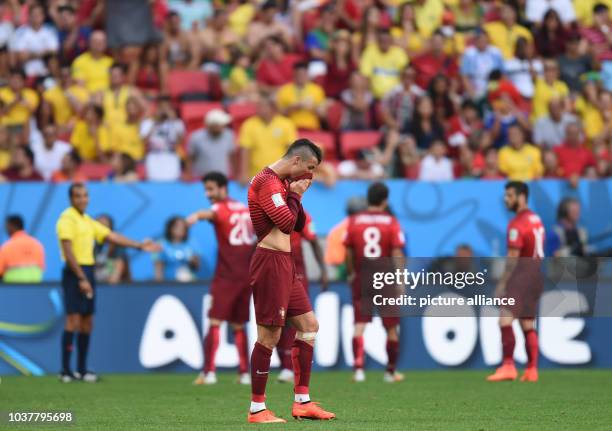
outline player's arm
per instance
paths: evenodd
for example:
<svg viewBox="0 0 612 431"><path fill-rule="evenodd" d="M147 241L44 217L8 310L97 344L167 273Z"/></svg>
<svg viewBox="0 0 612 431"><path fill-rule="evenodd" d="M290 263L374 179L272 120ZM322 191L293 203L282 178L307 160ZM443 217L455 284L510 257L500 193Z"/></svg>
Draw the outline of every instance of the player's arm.
<svg viewBox="0 0 612 431"><path fill-rule="evenodd" d="M111 231L106 238L107 241L116 245L124 247L132 248L148 252L157 252L161 250L161 246L149 239L145 239L145 240L141 242L133 240L113 231Z"/></svg>
<svg viewBox="0 0 612 431"><path fill-rule="evenodd" d="M203 209L195 212L186 217L185 222L190 226L191 226L198 222L203 220L212 221L215 219L215 211L208 209Z"/></svg>
<svg viewBox="0 0 612 431"><path fill-rule="evenodd" d="M346 261L345 259L346 266L347 280L349 283L352 282L355 276L354 262L353 253L354 253L352 247L348 246L346 246Z"/></svg>
<svg viewBox="0 0 612 431"><path fill-rule="evenodd" d="M394 263L396 268L402 270L406 267L407 260L402 248L397 247L392 249L391 254Z"/></svg>
<svg viewBox="0 0 612 431"><path fill-rule="evenodd" d="M498 297L503 296L505 293L507 283L510 277L516 268L520 254L520 249L516 248L509 248L506 260L504 273L501 276L496 289L495 296Z"/></svg>
<svg viewBox="0 0 612 431"><path fill-rule="evenodd" d="M84 272L78 263L72 249L72 241L67 239L61 239L61 245L65 260L70 270L75 274L79 281L79 288L87 297L91 298L93 294L93 289L91 285Z"/></svg>
<svg viewBox="0 0 612 431"><path fill-rule="evenodd" d="M319 243L316 238L315 238L308 241L311 247L313 254L318 265L321 273L321 278L320 282L322 291L326 291L328 288L328 277L327 270L324 259L324 254L322 249Z"/></svg>
<svg viewBox="0 0 612 431"><path fill-rule="evenodd" d="M285 204L282 194L283 195L281 188L277 186L262 187L259 193L259 201L264 211L281 231L286 234L290 234L296 228L296 223L300 217L300 211L304 212L301 206L301 197L310 185L312 180L303 179L291 183L289 194L288 192ZM302 223L302 227L305 220Z"/></svg>

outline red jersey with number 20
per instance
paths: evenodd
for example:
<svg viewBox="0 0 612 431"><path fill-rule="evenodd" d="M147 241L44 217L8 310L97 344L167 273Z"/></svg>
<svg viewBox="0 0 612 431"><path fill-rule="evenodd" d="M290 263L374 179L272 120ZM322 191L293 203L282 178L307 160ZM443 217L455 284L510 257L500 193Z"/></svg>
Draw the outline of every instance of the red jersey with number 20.
<svg viewBox="0 0 612 431"><path fill-rule="evenodd" d="M396 248L403 248L405 244L405 238L400 225L396 218L382 211L364 211L350 217L344 240L344 246L352 248L355 268L355 272L359 273L361 259L366 258L391 257L392 250Z"/></svg>
<svg viewBox="0 0 612 431"><path fill-rule="evenodd" d="M538 215L529 209L526 209L519 212L509 223L507 233L507 245L508 249L512 248L520 250L520 257L531 257L540 259L544 257L544 250L545 230L540 218Z"/></svg>
<svg viewBox="0 0 612 431"><path fill-rule="evenodd" d="M218 247L218 258L214 277L225 280L245 282L248 278L250 259L253 252L256 239L253 229L248 208L243 203L228 198L213 205L211 209L214 213L215 217L212 222L214 226Z"/></svg>

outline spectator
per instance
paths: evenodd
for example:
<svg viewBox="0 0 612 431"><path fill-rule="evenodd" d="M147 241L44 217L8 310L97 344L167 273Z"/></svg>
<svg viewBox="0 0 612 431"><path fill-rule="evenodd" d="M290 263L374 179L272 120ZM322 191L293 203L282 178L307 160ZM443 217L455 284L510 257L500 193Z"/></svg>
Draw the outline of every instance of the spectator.
<svg viewBox="0 0 612 431"><path fill-rule="evenodd" d="M565 105L562 100L554 98L549 101L548 114L541 118L535 123L533 130L533 139L535 144L541 147L550 148L560 145L564 141L566 128L568 124L577 122L577 118L565 110Z"/></svg>
<svg viewBox="0 0 612 431"><path fill-rule="evenodd" d="M441 75L447 77L450 81L450 91L456 91L459 84L457 80L458 76L458 66L455 56L448 55L444 51L445 38L441 31L436 31L428 43L428 49L410 62L415 69L417 74L416 83L423 89L427 89L434 77Z"/></svg>
<svg viewBox="0 0 612 431"><path fill-rule="evenodd" d="M491 72L495 70L501 70L503 67L503 57L499 49L489 44L489 38L486 32L481 29L477 29L475 33L475 44L465 49L462 59L460 72L462 76L464 88L466 95L475 100L481 99L486 95L488 79Z"/></svg>
<svg viewBox="0 0 612 431"><path fill-rule="evenodd" d="M39 104L39 97L36 91L25 87L25 74L20 70L14 69L10 72L8 86L0 87L0 123L8 128L10 134L13 135L18 142L23 143L27 142L29 135L29 125L30 119L37 109Z"/></svg>
<svg viewBox="0 0 612 431"><path fill-rule="evenodd" d="M446 136L446 140L450 149L450 156L456 156L459 149L467 145L472 134L473 134L482 129L483 125L480 119L476 104L470 100L465 100L462 104L458 114L451 118L449 122Z"/></svg>
<svg viewBox="0 0 612 431"><path fill-rule="evenodd" d="M8 49L10 41L14 32L14 23L9 19L0 19L0 76L8 76L9 62ZM10 8L14 6L5 1L0 3L0 16L5 17L10 14Z"/></svg>
<svg viewBox="0 0 612 431"><path fill-rule="evenodd" d="M497 148L490 147L485 150L484 165L480 179L492 180L501 179L505 177L500 173L498 161L499 157Z"/></svg>
<svg viewBox="0 0 612 431"><path fill-rule="evenodd" d="M582 94L576 99L575 106L575 110L585 128L588 139L595 139L603 134L606 129L606 122L604 117L606 110L603 105L604 99L609 98L609 94L605 91L600 95L601 89L598 82L592 79L588 79L583 85L582 90Z"/></svg>
<svg viewBox="0 0 612 431"><path fill-rule="evenodd" d="M495 147L500 148L508 143L508 131L511 126L518 125L527 130L530 126L529 122L524 113L515 105L510 96L505 95L497 99L493 104L493 111L486 116L484 122L485 129L489 132Z"/></svg>
<svg viewBox="0 0 612 431"><path fill-rule="evenodd" d="M311 58L325 61L328 57L328 53L330 49L330 42L333 36L335 30L338 17L336 12L333 6L326 6L320 11L317 27L308 33L305 39L305 46Z"/></svg>
<svg viewBox="0 0 612 431"><path fill-rule="evenodd" d="M396 44L405 50L411 57L416 56L422 53L426 40L421 34L415 14L413 2L406 2L401 5L398 14L398 21L392 31Z"/></svg>
<svg viewBox="0 0 612 431"><path fill-rule="evenodd" d="M455 26L455 31L463 34L472 32L478 28L483 16L483 8L479 3L474 0L460 0L455 4L451 5L450 8L454 17Z"/></svg>
<svg viewBox="0 0 612 431"><path fill-rule="evenodd" d="M161 73L160 64L159 45L149 45L144 48L140 62L140 67L137 73L136 78L135 85L143 94L149 100L153 99L158 95L163 84L164 78Z"/></svg>
<svg viewBox="0 0 612 431"><path fill-rule="evenodd" d="M553 9L549 9L544 16L543 25L536 30L535 37L537 50L540 55L545 58L555 58L564 53L568 42L569 34L561 21L559 14Z"/></svg>
<svg viewBox="0 0 612 431"><path fill-rule="evenodd" d="M578 93L581 91L584 78L588 72L594 69L592 58L589 54L582 54L580 49L581 37L577 34L573 34L568 40L566 52L558 58L558 62L560 70L560 79L567 84L572 93Z"/></svg>
<svg viewBox="0 0 612 431"><path fill-rule="evenodd" d="M509 144L503 147L499 152L498 158L499 170L508 177L509 180L527 181L539 178L543 175L543 168L541 158L541 152L539 148L530 144L525 142L524 133L521 127L517 125L511 125L508 130L508 138Z"/></svg>
<svg viewBox="0 0 612 431"><path fill-rule="evenodd" d="M82 159L88 161L105 161L106 155L110 148L110 139L108 127L103 123L104 112L103 108L93 104L89 104L85 109L82 119L77 121L70 138L70 142L77 151Z"/></svg>
<svg viewBox="0 0 612 431"><path fill-rule="evenodd" d="M427 155L422 160L420 165L419 180L435 182L453 180L454 176L452 163L450 159L446 157L446 146L442 140L434 140L431 144Z"/></svg>
<svg viewBox="0 0 612 431"><path fill-rule="evenodd" d="M548 105L551 98L560 98L565 99L569 94L569 89L565 83L559 79L559 68L557 62L554 60L546 60L544 63L544 74L543 78L538 78L536 81L533 103L533 109L532 116L534 121L548 114Z"/></svg>
<svg viewBox="0 0 612 431"><path fill-rule="evenodd" d="M205 61L224 63L228 63L230 60L231 49L240 44L241 40L234 30L228 24L228 9L217 9L207 26L198 32L197 37L198 43L200 44L201 54Z"/></svg>
<svg viewBox="0 0 612 431"><path fill-rule="evenodd" d="M422 96L417 101L414 116L409 129L410 139L414 140L416 147L422 150L428 149L433 142L437 140L444 140L444 129L435 116L433 102L429 96Z"/></svg>
<svg viewBox="0 0 612 431"><path fill-rule="evenodd" d="M371 128L369 112L374 99L368 88L368 84L367 79L358 72L354 72L351 78L349 89L344 90L341 94L341 99L344 106L343 115L341 121L341 128L344 130L366 130Z"/></svg>
<svg viewBox="0 0 612 431"><path fill-rule="evenodd" d="M309 80L308 71L308 65L305 63L296 63L293 68L294 72L294 77L293 82L286 84L279 88L277 95L277 103L279 110L293 122L296 128L310 130L317 130L321 128L319 118L324 116L324 110L325 94L322 88Z"/></svg>
<svg viewBox="0 0 612 431"><path fill-rule="evenodd" d="M542 154L543 163L544 171L543 178L558 178L562 175L558 164L558 159L556 153L551 149L545 149Z"/></svg>
<svg viewBox="0 0 612 431"><path fill-rule="evenodd" d="M610 16L610 9L605 3L597 3L593 9L593 26L582 29L582 34L589 46L589 49L593 56L597 60L601 60L610 56L612 50L609 38L609 32L612 25L612 20Z"/></svg>
<svg viewBox="0 0 612 431"><path fill-rule="evenodd" d="M6 126L0 124L0 172L8 168L10 164L10 160L12 151L12 147L14 146Z"/></svg>
<svg viewBox="0 0 612 431"><path fill-rule="evenodd" d="M161 98L159 101L156 114L154 118L143 121L142 128L142 134L147 142L148 151L145 161L146 171L148 180L159 181L174 181L180 179L181 171L180 159L176 151L182 143L185 133L185 126L182 120L178 118L175 110L168 98Z"/></svg>
<svg viewBox="0 0 612 431"><path fill-rule="evenodd" d="M429 38L434 32L437 29L441 26L444 12L444 4L443 0L415 0L414 5L414 12L416 21L419 23L419 33L425 38Z"/></svg>
<svg viewBox="0 0 612 431"><path fill-rule="evenodd" d="M72 79L69 65L60 67L60 80L57 84L45 90L42 97L43 101L42 108L43 125L53 123L58 126L58 132L63 135L69 134L76 123L79 114L81 114L89 99L89 94L86 88Z"/></svg>
<svg viewBox="0 0 612 431"><path fill-rule="evenodd" d="M381 112L385 126L391 131L397 132L403 135L408 134L414 113L415 100L427 94L416 84L416 72L412 65L408 65L401 73L401 83L392 89L383 99L381 105Z"/></svg>
<svg viewBox="0 0 612 431"><path fill-rule="evenodd" d="M13 68L23 64L25 74L29 77L39 77L49 75L49 66L57 73L57 60L56 56L59 49L59 43L57 34L54 28L45 24L45 11L43 6L39 4L33 4L29 9L29 23L20 27L14 32L9 45L9 51L12 55L12 62Z"/></svg>
<svg viewBox="0 0 612 431"><path fill-rule="evenodd" d="M580 202L574 198L565 198L561 200L557 209L557 222L549 232L545 242L547 250L546 256L565 257L575 256L580 257L585 256L593 250L588 244L588 232L586 228L580 225L581 209Z"/></svg>
<svg viewBox="0 0 612 431"><path fill-rule="evenodd" d="M409 61L403 49L393 45L393 40L388 30L380 30L377 35L377 43L366 47L360 59L360 72L370 80L370 85L372 92L376 99L381 99L399 83L400 73Z"/></svg>
<svg viewBox="0 0 612 431"><path fill-rule="evenodd" d="M230 176L230 164L231 156L235 153L236 149L234 133L231 129L227 128L231 120L230 116L222 110L215 109L208 112L204 120L204 128L194 131L189 138L187 146L187 150L189 158L188 166L188 170L193 178L200 178L210 172L215 171L221 172L226 176Z"/></svg>
<svg viewBox="0 0 612 431"><path fill-rule="evenodd" d="M282 21L276 18L279 12L278 6L275 0L267 0L262 4L258 18L250 23L246 37L247 44L251 50L257 50L263 41L271 37L279 38L286 46L291 47L293 43L291 36L291 29Z"/></svg>
<svg viewBox="0 0 612 431"><path fill-rule="evenodd" d="M445 75L439 74L432 79L427 90L428 94L434 105L435 116L440 123L445 124L448 119L454 115L456 102L460 99L458 95L454 93L449 79Z"/></svg>
<svg viewBox="0 0 612 431"><path fill-rule="evenodd" d="M97 282L102 283L114 284L130 282L131 280L128 255L125 248L106 241L102 243L96 243L94 250L95 260L95 277ZM96 220L113 231L114 229L114 222L111 216L106 214L97 216Z"/></svg>
<svg viewBox="0 0 612 431"><path fill-rule="evenodd" d="M28 234L24 229L24 223L22 217L18 215L10 215L6 217L5 224L6 233L10 238L0 247L0 274L4 283L38 283L42 281L43 273L45 269L45 255L43 246L38 240Z"/></svg>
<svg viewBox="0 0 612 431"><path fill-rule="evenodd" d="M187 282L195 280L196 272L200 265L200 258L194 243L189 240L189 229L183 217L174 216L167 221L164 234L164 238L160 243L162 249L160 253L153 255L155 266L155 280L160 281L164 280L171 281Z"/></svg>
<svg viewBox="0 0 612 431"><path fill-rule="evenodd" d="M286 53L284 44L281 39L276 36L272 36L264 40L262 44L262 55L256 70L256 79L259 85L265 90L273 90L292 81L293 73L293 66L298 61L295 55Z"/></svg>
<svg viewBox="0 0 612 431"><path fill-rule="evenodd" d="M145 153L145 143L146 131L141 120L143 111L141 105L136 97L130 95L126 102L126 121L121 123L116 123L109 127L109 150L115 152L119 152L127 154L136 161L143 160Z"/></svg>
<svg viewBox="0 0 612 431"><path fill-rule="evenodd" d="M327 71L324 80L324 88L327 96L333 98L339 98L342 92L348 88L351 75L357 69L357 62L351 50L350 43L350 34L345 30L339 30L334 35L331 41L328 55L326 61Z"/></svg>
<svg viewBox="0 0 612 431"><path fill-rule="evenodd" d="M34 158L34 154L30 148L25 146L18 146L13 149L10 167L0 173L0 181L8 181L12 182L23 181L43 181L42 176L35 170L34 166L35 162Z"/></svg>
<svg viewBox="0 0 612 431"><path fill-rule="evenodd" d="M195 70L199 65L199 60L198 45L191 34L186 30L181 28L180 17L176 12L170 12L167 17L163 40L160 50L161 68L162 73L165 74L170 70L179 69L188 69Z"/></svg>
<svg viewBox="0 0 612 431"><path fill-rule="evenodd" d="M213 10L212 3L208 0L168 0L168 3L171 10L170 14L176 14L181 28L184 31L198 30L207 19L213 15Z"/></svg>
<svg viewBox="0 0 612 431"><path fill-rule="evenodd" d="M504 72L517 89L522 97L526 99L531 99L534 95L535 88L534 85L534 80L541 76L543 71L543 66L541 61L534 57L533 45L526 38L519 37L516 42L514 57L504 62Z"/></svg>
<svg viewBox="0 0 612 431"><path fill-rule="evenodd" d="M43 130L43 141L32 141L31 148L34 154L35 164L35 168L42 176L46 181L50 180L54 172L60 168L64 156L72 150L70 144L58 139L56 126L52 124L47 124Z"/></svg>
<svg viewBox="0 0 612 431"><path fill-rule="evenodd" d="M51 177L51 181L55 183L66 182L76 183L77 182L86 182L87 178L80 170L82 160L79 154L76 150L72 150L64 155L61 161L60 169L56 170Z"/></svg>
<svg viewBox="0 0 612 431"><path fill-rule="evenodd" d="M59 45L59 57L61 62L65 64L69 64L73 61L80 55L86 52L91 34L91 28L86 25L80 25L77 18L75 9L69 4L63 4L58 7L56 24L58 29Z"/></svg>
<svg viewBox="0 0 612 431"><path fill-rule="evenodd" d="M344 160L339 163L337 167L339 177L343 179L350 179L373 180L381 179L385 176L385 171L382 165L376 161L375 154L367 151L360 151L355 160Z"/></svg>
<svg viewBox="0 0 612 431"><path fill-rule="evenodd" d="M501 7L500 16L502 20L490 22L484 25L484 29L488 35L492 45L498 48L506 61L510 59L514 56L514 48L519 38L524 38L529 44L533 43L533 38L531 32L523 26L517 23L517 13L515 7L509 3L504 3Z"/></svg>
<svg viewBox="0 0 612 431"><path fill-rule="evenodd" d="M563 24L567 26L576 20L576 16L573 4L571 0L526 0L526 17L528 21L539 26L543 23L546 12L551 9L555 10L562 20Z"/></svg>
<svg viewBox="0 0 612 431"><path fill-rule="evenodd" d="M106 47L106 36L103 31L97 30L91 33L89 44L89 50L76 58L72 64L72 74L75 80L80 81L90 93L94 94L108 89L110 81L109 72L110 68L113 63L112 59L105 55Z"/></svg>
<svg viewBox="0 0 612 431"><path fill-rule="evenodd" d="M384 10L376 5L370 5L364 11L361 20L360 28L358 32L353 33L353 48L357 54L357 55L369 46L376 44L378 31L382 28L388 28L390 24L390 19Z"/></svg>
<svg viewBox="0 0 612 431"><path fill-rule="evenodd" d="M277 113L274 101L263 96L258 103L257 114L244 122L240 129L238 141L241 148L241 166L239 178L243 184L272 162L282 157L288 146L297 139L297 131L292 121Z"/></svg>
<svg viewBox="0 0 612 431"><path fill-rule="evenodd" d="M577 184L577 180L584 172L587 167L591 166L595 166L595 161L592 152L585 146L581 128L579 124L575 122L566 125L566 136L563 144L554 148L554 150L557 155L562 176L570 180L572 184Z"/></svg>
<svg viewBox="0 0 612 431"><path fill-rule="evenodd" d="M227 80L223 83L224 87L224 95L229 99L234 101L247 100L257 100L257 85L254 79L254 73L249 56L236 48L232 55L232 59L228 69Z"/></svg>
<svg viewBox="0 0 612 431"><path fill-rule="evenodd" d="M114 152L110 159L112 170L108 177L108 180L118 183L127 183L140 181L140 179L136 171L136 164L133 158L128 154L120 152Z"/></svg>

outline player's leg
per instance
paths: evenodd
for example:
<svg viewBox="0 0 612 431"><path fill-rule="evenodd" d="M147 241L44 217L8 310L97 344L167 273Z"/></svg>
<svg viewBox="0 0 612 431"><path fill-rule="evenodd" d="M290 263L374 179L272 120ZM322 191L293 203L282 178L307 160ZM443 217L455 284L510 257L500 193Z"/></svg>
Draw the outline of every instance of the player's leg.
<svg viewBox="0 0 612 431"><path fill-rule="evenodd" d="M399 353L399 318L383 318L383 324L387 333L386 349L388 358L388 362L384 376L384 381L389 383L398 382L404 380L404 375L396 371L396 366Z"/></svg>
<svg viewBox="0 0 612 431"><path fill-rule="evenodd" d="M233 332L235 344L238 352L239 360L239 365L238 369L239 375L239 384L251 385L251 380L250 375L248 372L248 341L245 330L244 324L235 322L230 322L230 326Z"/></svg>
<svg viewBox="0 0 612 431"><path fill-rule="evenodd" d="M361 382L365 381L365 375L364 371L365 359L364 334L367 323L358 321L356 312L356 316L352 341L353 361L353 367L354 371L353 380L355 382Z"/></svg>
<svg viewBox="0 0 612 431"><path fill-rule="evenodd" d="M513 358L515 345L515 338L512 325L514 320L514 316L510 310L502 307L500 311L499 325L500 327L502 347L502 355L503 357L502 364L495 372L495 373L487 377L487 380L494 382L498 381L515 380L518 375Z"/></svg>
<svg viewBox="0 0 612 431"><path fill-rule="evenodd" d="M61 340L61 356L62 368L60 380L65 383L71 382L73 380L73 376L70 365L72 352L74 349L74 339L75 333L80 329L80 315L77 313L71 313L66 315L65 325Z"/></svg>
<svg viewBox="0 0 612 431"><path fill-rule="evenodd" d="M525 347L527 354L528 362L524 373L520 380L534 382L538 381L538 358L539 354L538 337L535 327L535 319L531 318L521 318L520 321L521 327L523 331L525 340Z"/></svg>
<svg viewBox="0 0 612 431"><path fill-rule="evenodd" d="M282 383L291 383L294 379L294 375L292 361L292 346L293 346L296 334L296 330L289 323L283 327L279 342L276 347L277 352L281 365L281 371L278 377L278 381Z"/></svg>
<svg viewBox="0 0 612 431"><path fill-rule="evenodd" d="M80 326L77 338L77 368L78 374L75 374L83 381L90 383L94 383L98 381L98 376L94 373L88 370L87 365L87 358L89 349L90 339L93 327L93 313L80 315Z"/></svg>
<svg viewBox="0 0 612 431"><path fill-rule="evenodd" d="M251 394L250 417L259 413L263 413L268 412L265 403L266 396L265 395L270 366L272 352L279 340L282 328L281 326L263 325L257 324L257 341L254 346L251 356Z"/></svg>
<svg viewBox="0 0 612 431"><path fill-rule="evenodd" d="M222 320L210 317L210 312L209 315L209 327L206 336L204 337L203 344L204 362L202 370L193 382L194 385L213 384L217 383L216 372L215 359L219 344L219 339L220 327ZM215 301L213 295L213 304Z"/></svg>

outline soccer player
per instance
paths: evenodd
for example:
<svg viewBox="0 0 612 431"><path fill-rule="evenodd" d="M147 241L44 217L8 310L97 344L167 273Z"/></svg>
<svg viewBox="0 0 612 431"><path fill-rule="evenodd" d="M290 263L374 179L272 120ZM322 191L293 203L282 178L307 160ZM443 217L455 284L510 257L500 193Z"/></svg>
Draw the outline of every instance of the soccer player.
<svg viewBox="0 0 612 431"><path fill-rule="evenodd" d="M363 334L367 323L372 321L371 313L364 313L362 309L362 272L365 259L390 258L403 267L405 266L405 259L403 251L405 239L399 223L388 211L388 200L389 190L385 184L378 182L369 187L367 193L368 209L351 216L349 219L344 241L347 251L346 257L348 278L351 282L352 288L352 299L354 310L354 332L353 339L354 371L353 382L365 382L364 364L365 358ZM400 349L398 328L400 322L399 317L382 317L387 336L386 348L388 357L388 362L384 376L384 381L390 383L402 381L405 377L396 370L396 364Z"/></svg>
<svg viewBox="0 0 612 431"><path fill-rule="evenodd" d="M257 236L257 246L250 263L250 281L253 291L258 336L251 357L252 398L247 420L251 423L264 423L287 422L266 408L265 393L272 352L278 341L287 320L297 331L292 350L293 369L295 373L294 400L292 411L293 418L324 419L334 419L335 415L322 409L317 403L311 402L309 394L309 385L313 355L313 346L319 326L306 292L297 276L294 263L291 256L290 234L294 231L300 231L304 228L305 216L300 200L312 182L312 173L322 159L321 150L309 140L299 139L290 145L283 157L262 170L252 179L248 193L248 201L251 219Z"/></svg>
<svg viewBox="0 0 612 431"><path fill-rule="evenodd" d="M327 272L323 256L323 252L318 242L311 217L309 213L305 211L304 212L306 218L304 227L301 232L293 231L290 236L291 252L295 265L297 277L301 282L308 296L309 290L308 281L302 248L302 240L304 240L309 244L321 272L321 285L322 291L326 291L328 286L328 281ZM296 333L296 329L287 324L282 331L281 336L276 348L281 364L281 370L277 380L282 383L290 383L294 381L294 375L292 363L291 352Z"/></svg>
<svg viewBox="0 0 612 431"><path fill-rule="evenodd" d="M245 324L249 319L251 288L249 284L248 271L251 256L254 250L255 238L247 206L240 202L232 199L228 195L228 181L225 175L219 172L212 172L205 175L202 180L207 197L212 204L210 209L198 211L187 217L186 221L190 226L200 220L208 220L213 224L218 244L218 258L214 276L211 285L212 304L208 314L210 321L209 329L204 341L204 367L193 384L213 384L217 382L215 371L215 355L218 348L220 324L224 321L228 321L234 333L234 339L239 355L239 383L249 385L251 381L248 371L248 347Z"/></svg>
<svg viewBox="0 0 612 431"><path fill-rule="evenodd" d="M67 315L61 342L62 371L60 377L60 381L67 383L77 379L92 383L97 382L98 376L87 369L87 356L95 309L94 242L101 243L105 241L124 247L128 247L150 252L157 252L161 247L150 240L139 242L127 238L111 230L99 222L93 219L85 212L89 202L88 191L83 183L73 183L69 189L70 207L63 211L58 220L56 227L62 258L66 264L62 273L62 284L64 295L64 304ZM75 332L77 335L77 372L71 373L70 361Z"/></svg>
<svg viewBox="0 0 612 431"><path fill-rule="evenodd" d="M521 381L536 382L538 378L538 338L535 328L535 318L539 301L543 288L543 282L540 270L541 260L544 256L544 246L545 230L539 216L528 208L528 185L519 181L512 181L506 184L504 199L506 207L517 215L508 223L507 238L508 257L505 271L497 287L496 296L515 300L515 306L501 307L499 323L501 332L503 363L487 380L493 382L509 380L515 380L518 376L513 357L515 345L515 338L512 325L513 321L518 318L524 334L528 362Z"/></svg>

